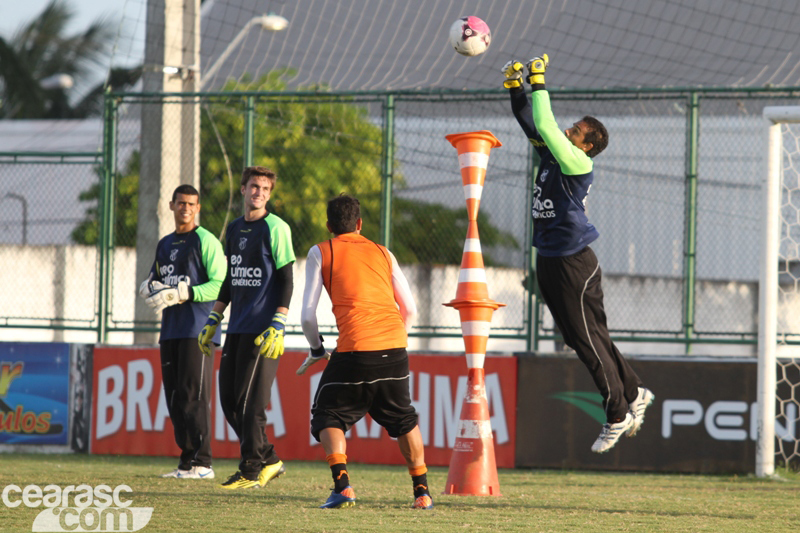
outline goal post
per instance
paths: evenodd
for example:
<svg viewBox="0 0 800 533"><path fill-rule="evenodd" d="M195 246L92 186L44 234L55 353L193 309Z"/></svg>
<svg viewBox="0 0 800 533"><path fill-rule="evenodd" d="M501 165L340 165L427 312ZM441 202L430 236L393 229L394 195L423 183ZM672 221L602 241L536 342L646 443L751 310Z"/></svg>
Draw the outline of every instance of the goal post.
<svg viewBox="0 0 800 533"><path fill-rule="evenodd" d="M780 361L777 356L779 335L796 334L800 331L786 331L787 321L781 320L783 326L780 332L778 311L783 299L780 293L779 273L781 268L788 269L791 262L800 259L796 247L782 245L782 239L789 241L800 234L800 208L792 207L791 198L786 203L781 200L783 194L792 192L787 186L796 190L800 185L800 155L797 150L800 137L800 106L769 106L764 108L763 115L767 122L768 134L768 159L766 176L763 189L764 199L763 237L761 247L759 290L759 309L757 390L758 416L756 451L756 473L758 477L770 476L775 472L776 452L776 404L781 403L780 413L783 417L787 432L791 426L793 442L787 455L782 444L777 447L787 467L797 448L797 435L793 433L796 426L797 409L793 408L788 416L785 402L797 402L797 398L782 399L778 397L777 369ZM782 205L787 205L791 213L782 213Z"/></svg>

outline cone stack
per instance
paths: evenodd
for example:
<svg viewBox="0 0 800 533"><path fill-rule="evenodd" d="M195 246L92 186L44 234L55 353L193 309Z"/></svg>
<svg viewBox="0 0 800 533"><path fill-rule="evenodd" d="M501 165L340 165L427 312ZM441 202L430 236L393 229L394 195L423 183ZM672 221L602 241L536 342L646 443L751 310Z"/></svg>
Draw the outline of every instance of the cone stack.
<svg viewBox="0 0 800 533"><path fill-rule="evenodd" d="M445 490L446 494L500 495L494 450L494 445L484 381L484 362L492 315L495 310L505 305L489 298L484 265L477 224L477 217L484 185L490 150L502 145L489 130L449 135L445 137L457 150L469 222L463 253L456 298L445 305L455 308L459 311L464 341L468 372L467 392L462 405L460 422L449 470Z"/></svg>

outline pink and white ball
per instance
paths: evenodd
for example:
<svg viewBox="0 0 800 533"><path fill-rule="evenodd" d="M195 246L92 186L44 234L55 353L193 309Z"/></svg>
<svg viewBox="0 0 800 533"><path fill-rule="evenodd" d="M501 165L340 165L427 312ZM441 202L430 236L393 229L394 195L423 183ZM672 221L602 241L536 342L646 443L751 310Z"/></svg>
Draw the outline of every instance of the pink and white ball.
<svg viewBox="0 0 800 533"><path fill-rule="evenodd" d="M449 38L451 44L458 53L467 56L475 56L481 54L487 50L491 42L491 32L487 24L481 19L475 16L467 16L459 19L454 22L450 29Z"/></svg>

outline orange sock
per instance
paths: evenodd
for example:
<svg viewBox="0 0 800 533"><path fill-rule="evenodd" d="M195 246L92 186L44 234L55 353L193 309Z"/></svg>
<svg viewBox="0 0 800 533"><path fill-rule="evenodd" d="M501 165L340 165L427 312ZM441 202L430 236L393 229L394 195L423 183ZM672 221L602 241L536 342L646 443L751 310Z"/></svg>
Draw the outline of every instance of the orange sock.
<svg viewBox="0 0 800 533"><path fill-rule="evenodd" d="M334 453L326 456L326 459L330 467L336 464L346 464L347 460L347 455L343 454Z"/></svg>
<svg viewBox="0 0 800 533"><path fill-rule="evenodd" d="M417 476L421 476L427 472L427 468L425 464L421 464L423 465L413 467L411 466L408 467L409 474L413 477Z"/></svg>

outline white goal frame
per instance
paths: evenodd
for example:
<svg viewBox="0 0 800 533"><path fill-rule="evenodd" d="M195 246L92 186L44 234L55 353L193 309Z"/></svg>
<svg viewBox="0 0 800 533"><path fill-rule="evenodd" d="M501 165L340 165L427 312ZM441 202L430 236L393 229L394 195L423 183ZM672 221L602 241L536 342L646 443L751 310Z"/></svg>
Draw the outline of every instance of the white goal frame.
<svg viewBox="0 0 800 533"><path fill-rule="evenodd" d="M756 447L756 476L761 477L773 475L775 470L775 434L777 379L776 373L778 336L777 327L778 294L779 290L778 279L781 223L781 197L783 174L783 125L789 123L800 123L800 106L769 106L764 108L763 115L768 123L768 156L767 171L764 183L764 223L760 259L758 353L758 371L757 396L759 417Z"/></svg>

